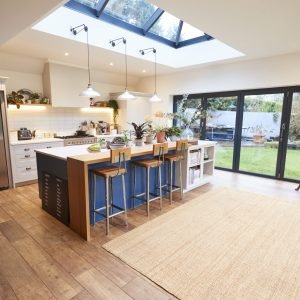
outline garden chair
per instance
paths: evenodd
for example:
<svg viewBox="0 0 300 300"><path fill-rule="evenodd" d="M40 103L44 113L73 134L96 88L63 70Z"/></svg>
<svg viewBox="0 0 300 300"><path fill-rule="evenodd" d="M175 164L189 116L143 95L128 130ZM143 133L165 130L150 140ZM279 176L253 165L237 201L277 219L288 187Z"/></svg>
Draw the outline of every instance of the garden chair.
<svg viewBox="0 0 300 300"><path fill-rule="evenodd" d="M298 191L300 190L300 182L298 186L295 190Z"/></svg>

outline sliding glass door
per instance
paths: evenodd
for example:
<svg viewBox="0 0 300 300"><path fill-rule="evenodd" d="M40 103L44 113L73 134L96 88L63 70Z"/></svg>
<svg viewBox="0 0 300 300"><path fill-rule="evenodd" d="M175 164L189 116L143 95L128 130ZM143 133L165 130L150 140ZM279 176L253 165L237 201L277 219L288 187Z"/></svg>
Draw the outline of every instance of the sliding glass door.
<svg viewBox="0 0 300 300"><path fill-rule="evenodd" d="M206 139L213 141L217 141L215 165L221 168L232 169L233 163L234 144L235 136L236 116L237 102L238 96L227 96L225 97L212 97L206 98L207 111L206 126Z"/></svg>
<svg viewBox="0 0 300 300"><path fill-rule="evenodd" d="M205 112L206 117L194 123L192 128L195 138L217 141L215 167L230 170L237 172L253 174L281 179L300 181L300 86L275 88L213 93L208 93L189 95L179 95L174 97L174 111L175 113L184 96L186 100L187 113L198 111L200 103Z"/></svg>
<svg viewBox="0 0 300 300"><path fill-rule="evenodd" d="M248 95L244 95L243 115L239 170L242 171L271 176L276 176L277 162L282 110L284 99L284 93L279 93L275 94L270 94Z"/></svg>
<svg viewBox="0 0 300 300"><path fill-rule="evenodd" d="M290 120L288 130L287 132L288 136L286 152L285 166L284 171L284 178L299 180L300 182L300 94L299 92L293 93L292 98Z"/></svg>

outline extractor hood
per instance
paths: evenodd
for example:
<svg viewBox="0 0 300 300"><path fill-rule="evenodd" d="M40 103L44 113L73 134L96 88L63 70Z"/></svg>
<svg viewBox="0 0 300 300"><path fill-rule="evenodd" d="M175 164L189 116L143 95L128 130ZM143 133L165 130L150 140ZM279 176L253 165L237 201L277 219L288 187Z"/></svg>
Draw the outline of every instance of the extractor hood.
<svg viewBox="0 0 300 300"><path fill-rule="evenodd" d="M130 91L128 92L134 96L134 99L132 100L149 100L153 95L150 93L136 92ZM114 93L110 93L110 99L113 100L118 100L118 97L124 92L116 92Z"/></svg>

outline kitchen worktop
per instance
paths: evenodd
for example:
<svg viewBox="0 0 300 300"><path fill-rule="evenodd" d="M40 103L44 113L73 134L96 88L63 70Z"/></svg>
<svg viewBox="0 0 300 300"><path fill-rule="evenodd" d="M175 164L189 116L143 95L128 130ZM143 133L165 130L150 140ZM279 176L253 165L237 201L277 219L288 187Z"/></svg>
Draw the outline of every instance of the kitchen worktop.
<svg viewBox="0 0 300 300"><path fill-rule="evenodd" d="M39 139L23 140L11 139L10 141L10 145L15 145L32 144L43 143L56 142L63 141L62 139L56 138L41 138L43 139Z"/></svg>
<svg viewBox="0 0 300 300"><path fill-rule="evenodd" d="M110 157L110 149L101 149L101 152L91 152L87 149L89 145L77 145L75 146L61 147L46 149L39 149L35 150L36 152L48 155L57 158L65 160L70 157L70 158L75 159L82 162L89 163L109 161ZM148 145L140 146L132 146L132 156L136 156L146 154L151 154L153 147L152 143ZM176 142L169 142L169 148L175 148Z"/></svg>
<svg viewBox="0 0 300 300"><path fill-rule="evenodd" d="M101 162L109 161L110 157L110 150L106 149L101 149L101 152L91 152L87 149L89 145L77 145L75 146L61 147L46 149L40 149L36 150L36 152L48 155L57 158L65 160L69 158L75 159L81 162L89 164ZM135 146L131 147L132 151L132 157L150 154L152 153L153 145L151 144L140 146ZM169 149L174 150L176 146L176 142L168 142ZM207 141L198 141L198 145L208 145L213 142Z"/></svg>

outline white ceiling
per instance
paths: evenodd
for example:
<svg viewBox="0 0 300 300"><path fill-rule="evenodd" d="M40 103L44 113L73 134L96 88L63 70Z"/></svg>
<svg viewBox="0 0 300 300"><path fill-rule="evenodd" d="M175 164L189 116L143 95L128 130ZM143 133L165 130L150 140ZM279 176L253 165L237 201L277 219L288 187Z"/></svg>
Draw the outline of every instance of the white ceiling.
<svg viewBox="0 0 300 300"><path fill-rule="evenodd" d="M229 0L225 1L215 0L187 0L183 1L165 0L151 0L152 3L166 10L185 21L238 50L246 55L245 59L277 55L296 52L300 51L300 28L299 24L300 0Z"/></svg>
<svg viewBox="0 0 300 300"><path fill-rule="evenodd" d="M206 0L187 0L183 1L163 0L152 0L151 2L180 18L246 55L238 60L272 56L300 51L300 27L298 23L298 16L300 9L300 1L290 0L285 1L279 0L251 0L246 1L230 0L226 1ZM26 29L15 37L2 45L4 38L0 39L0 51L33 57L45 60L49 59L59 62L81 66L86 66L86 49L84 44L71 40L37 31L31 29ZM109 50L92 47L92 67L96 69L120 72L124 72L124 59L122 55ZM153 75L153 62L141 59L129 57L129 74L140 76L146 76ZM35 11L34 17L29 14L25 21L29 24L28 19L32 18L32 25L45 16L45 10L52 11L55 3L66 2L57 0L41 1L27 0L26 2L44 3L44 10L39 12ZM158 73L168 73L176 71L176 69L160 65L158 69ZM23 8L19 4L18 11L27 11L27 6ZM15 13L11 9L7 11L8 15ZM67 57L63 56L66 51L71 54ZM109 62L114 62L114 67L109 66ZM17 27L9 33L17 32ZM147 73L142 73L141 69L146 69ZM18 0L5 1L14 3ZM2 10L0 10L0 17L2 17ZM2 28L8 27L3 25ZM22 27L27 28L28 25Z"/></svg>

